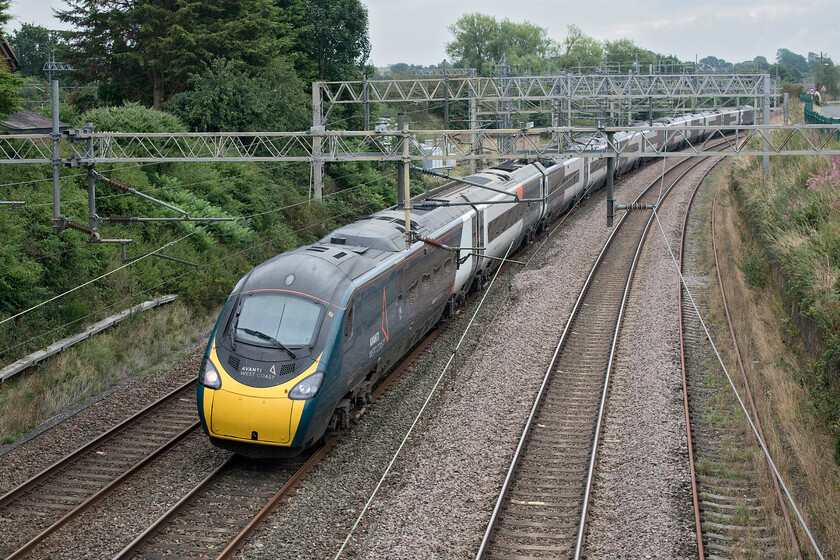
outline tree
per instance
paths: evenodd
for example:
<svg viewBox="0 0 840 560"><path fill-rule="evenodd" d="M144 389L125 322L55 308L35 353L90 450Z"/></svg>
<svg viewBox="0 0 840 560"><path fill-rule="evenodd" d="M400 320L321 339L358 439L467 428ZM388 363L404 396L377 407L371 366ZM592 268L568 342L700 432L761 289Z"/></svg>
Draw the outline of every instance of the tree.
<svg viewBox="0 0 840 560"><path fill-rule="evenodd" d="M632 39L624 38L613 41L605 41L605 48L606 54L609 63L613 64L618 63L621 67L633 65L637 63L641 66L645 66L656 63L656 58L655 54L636 45Z"/></svg>
<svg viewBox="0 0 840 560"><path fill-rule="evenodd" d="M274 0L219 0L209 3L198 0L65 0L70 8L57 13L60 20L74 26L76 30L63 33L69 44L69 60L78 69L82 79L101 82L100 96L113 103L128 99L150 102L159 109L164 98L183 90L190 74L200 73L203 63L222 56L246 67L259 68L276 55L284 53L292 47L292 23L286 19Z"/></svg>
<svg viewBox="0 0 840 560"><path fill-rule="evenodd" d="M790 83L788 84L802 83L804 77L802 72L791 66L780 64L773 64L768 70L769 73L778 75L782 83Z"/></svg>
<svg viewBox="0 0 840 560"><path fill-rule="evenodd" d="M827 57L823 57L821 63L819 62L815 65L813 73L815 85L818 90L824 85L828 93L834 96L840 95L840 67L834 65L831 59Z"/></svg>
<svg viewBox="0 0 840 560"><path fill-rule="evenodd" d="M729 67L731 64L722 59L712 56L709 56L702 58L698 61L702 68L707 68L713 70L722 70Z"/></svg>
<svg viewBox="0 0 840 560"><path fill-rule="evenodd" d="M563 52L558 60L560 67L565 69L580 68L581 70L593 68L599 64L603 59L604 48L601 42L583 33L583 31L575 25L568 25L566 37L561 44Z"/></svg>
<svg viewBox="0 0 840 560"><path fill-rule="evenodd" d="M255 131L259 130L280 131L305 129L309 123L309 99L304 93L303 85L297 77L291 64L281 59L276 59L265 68L255 72L249 72L239 68L234 62L218 58L200 74L191 76L189 83L191 90L173 96L166 105L167 110L176 115L194 131Z"/></svg>
<svg viewBox="0 0 840 560"><path fill-rule="evenodd" d="M301 76L307 79L325 81L359 79L365 71L371 48L368 32L368 15L367 10L360 0L308 0L304 23L299 39L300 49L304 57L298 64Z"/></svg>
<svg viewBox="0 0 840 560"><path fill-rule="evenodd" d="M446 52L455 62L456 66L475 68L481 75L489 73L490 65L498 60L501 56L499 49L501 40L498 36L499 32L499 25L494 17L478 13L463 15L458 21L449 27L450 32L454 35L455 40L446 44Z"/></svg>
<svg viewBox="0 0 840 560"><path fill-rule="evenodd" d="M810 68L807 60L803 56L784 48L782 48L777 50L776 61L779 65L791 67L801 74L809 72Z"/></svg>
<svg viewBox="0 0 840 560"><path fill-rule="evenodd" d="M8 12L10 0L0 0L0 31L5 31L5 27L8 22L13 17Z"/></svg>
<svg viewBox="0 0 840 560"><path fill-rule="evenodd" d="M528 22L516 23L506 19L500 22L491 16L476 13L465 15L448 28L456 38L445 46L447 53L453 60L453 66L476 68L480 74L488 75L494 64L499 62L504 55L508 64L519 65L522 71L529 65L533 71L540 71L545 68L547 58L558 54L557 44L549 38L545 29Z"/></svg>
<svg viewBox="0 0 840 560"><path fill-rule="evenodd" d="M21 76L34 77L44 81L48 81L48 73L43 68L48 59L50 52L58 46L59 40L57 33L44 27L32 24L22 23L20 30L15 34L9 37L9 41L17 51L19 58Z"/></svg>

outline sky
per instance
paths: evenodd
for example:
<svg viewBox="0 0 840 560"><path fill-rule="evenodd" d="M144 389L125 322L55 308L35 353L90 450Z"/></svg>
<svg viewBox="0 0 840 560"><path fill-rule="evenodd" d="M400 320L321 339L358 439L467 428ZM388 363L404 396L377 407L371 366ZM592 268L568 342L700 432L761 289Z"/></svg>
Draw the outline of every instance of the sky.
<svg viewBox="0 0 840 560"><path fill-rule="evenodd" d="M463 15L478 12L519 23L526 21L545 28L552 39L562 41L570 24L575 24L586 34L600 40L632 39L638 46L663 54L673 54L685 62L711 55L729 62L740 62L762 56L774 63L777 48L785 48L807 57L808 52L825 53L836 63L840 63L840 1L834 0L477 0L361 0L368 10L372 48L371 63L380 66L401 62L424 65L439 64L446 56L445 45L454 38L448 28ZM11 0L10 13L15 17L6 28L17 29L22 21L50 28L60 28L62 24L52 16L52 9L66 9L63 0Z"/></svg>

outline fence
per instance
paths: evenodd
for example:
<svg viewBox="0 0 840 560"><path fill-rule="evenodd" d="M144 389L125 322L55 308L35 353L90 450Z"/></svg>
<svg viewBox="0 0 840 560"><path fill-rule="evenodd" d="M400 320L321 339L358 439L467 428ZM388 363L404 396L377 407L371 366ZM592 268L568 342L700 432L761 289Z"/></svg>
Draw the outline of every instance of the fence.
<svg viewBox="0 0 840 560"><path fill-rule="evenodd" d="M800 94L800 100L805 104L804 113L804 119L806 124L840 124L840 118L834 118L826 117L813 110L813 96L806 94ZM840 130L835 133L839 142L840 140ZM825 133L831 132L828 129Z"/></svg>

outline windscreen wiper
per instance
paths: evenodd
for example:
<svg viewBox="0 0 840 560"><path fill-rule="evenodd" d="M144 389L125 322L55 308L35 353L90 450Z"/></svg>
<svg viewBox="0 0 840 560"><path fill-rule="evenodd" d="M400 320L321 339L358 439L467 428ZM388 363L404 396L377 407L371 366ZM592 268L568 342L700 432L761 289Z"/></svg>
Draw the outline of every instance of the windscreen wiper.
<svg viewBox="0 0 840 560"><path fill-rule="evenodd" d="M236 330L241 330L247 334L272 342L273 344L289 353L293 359L297 358L296 354L290 349L275 338L271 336L260 331L242 327L235 327Z"/></svg>

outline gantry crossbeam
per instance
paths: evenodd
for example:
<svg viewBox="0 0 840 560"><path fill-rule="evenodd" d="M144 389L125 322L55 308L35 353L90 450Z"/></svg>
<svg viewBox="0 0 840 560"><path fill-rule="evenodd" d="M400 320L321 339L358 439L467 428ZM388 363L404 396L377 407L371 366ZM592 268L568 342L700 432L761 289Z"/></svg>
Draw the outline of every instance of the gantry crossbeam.
<svg viewBox="0 0 840 560"><path fill-rule="evenodd" d="M624 100L629 98L652 99L695 97L756 97L765 95L764 82L765 74L737 74L684 74L616 75L610 74L498 77L465 77L461 76L407 79L330 82L318 82L318 88L324 103L335 104L362 103L366 101L377 103L445 100L447 87L450 101L475 99L485 101L514 100L537 100L557 98L569 98L573 100L588 100L594 98ZM363 89L367 84L367 100Z"/></svg>
<svg viewBox="0 0 840 560"><path fill-rule="evenodd" d="M691 143L687 151L671 153L657 149L647 141L629 143L624 146L607 146L606 133L627 130L621 127L556 127L525 129L415 130L404 133L409 142L409 153L405 156L399 147L402 132L347 131L221 133L110 133L76 134L75 142L63 141L61 145L62 163L74 166L130 162L311 162L437 160L465 160L552 157L583 155L595 157L631 156L636 155L678 157L698 155L839 155L840 149L829 146L830 132L837 133L840 125L738 126L712 126L712 137L731 134L732 141L725 151L706 152L707 142ZM0 164L51 163L52 143L49 135L0 135ZM667 127L667 134L688 138L690 131L708 127ZM637 126L630 129L641 137L645 131L664 131L662 126ZM92 151L87 143L79 140L92 140Z"/></svg>

